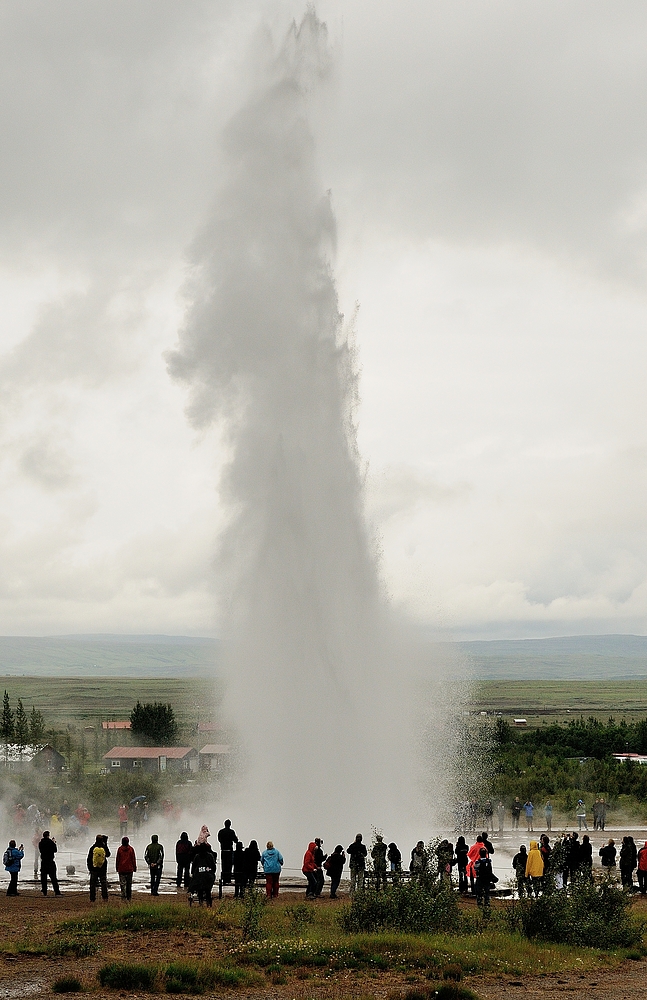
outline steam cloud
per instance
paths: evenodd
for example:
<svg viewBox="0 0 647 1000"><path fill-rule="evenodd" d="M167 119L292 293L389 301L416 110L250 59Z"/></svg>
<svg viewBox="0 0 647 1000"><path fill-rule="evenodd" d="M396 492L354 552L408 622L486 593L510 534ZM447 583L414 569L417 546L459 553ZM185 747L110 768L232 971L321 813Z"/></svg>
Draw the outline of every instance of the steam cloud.
<svg viewBox="0 0 647 1000"><path fill-rule="evenodd" d="M326 73L330 63L325 27L311 10L289 33L264 82L227 128L224 142L231 176L212 218L194 247L190 308L178 351L168 357L170 373L191 385L189 416L197 427L220 418L228 429L233 456L221 486L233 513L219 561L226 615L225 652L229 675L228 703L249 756L244 797L268 823L266 835L301 844L317 833L349 837L369 824L401 826L412 797L410 690L402 661L397 662L371 540L363 520L363 494L353 422L357 388L352 344L343 333L331 263L335 242L335 220L317 175L313 137L308 122L308 93Z"/></svg>

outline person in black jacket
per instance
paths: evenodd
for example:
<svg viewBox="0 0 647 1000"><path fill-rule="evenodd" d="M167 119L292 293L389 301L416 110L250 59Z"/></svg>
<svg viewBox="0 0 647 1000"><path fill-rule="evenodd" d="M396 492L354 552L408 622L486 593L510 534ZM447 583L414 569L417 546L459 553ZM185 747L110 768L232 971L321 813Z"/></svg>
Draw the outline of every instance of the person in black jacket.
<svg viewBox="0 0 647 1000"><path fill-rule="evenodd" d="M483 846L480 850L480 856L474 865L476 878L475 883L475 888L477 900L477 904L486 908L490 907L490 896L492 879L493 873L492 868L492 864L487 854L487 849Z"/></svg>
<svg viewBox="0 0 647 1000"><path fill-rule="evenodd" d="M387 856L387 860L390 866L390 871L394 882L398 880L398 876L402 871L402 856L400 851L396 844L393 842L388 845Z"/></svg>
<svg viewBox="0 0 647 1000"><path fill-rule="evenodd" d="M346 858L342 845L337 845L333 853L327 859L325 866L331 881L330 886L330 899L338 899L337 892Z"/></svg>
<svg viewBox="0 0 647 1000"><path fill-rule="evenodd" d="M108 837L100 834L96 834L95 843L90 847L87 857L87 867L90 874L90 902L96 901L96 892L97 884L101 885L101 895L104 900L108 900L107 873L107 858L111 856L108 846ZM99 853L103 850L103 860L100 866L95 866L94 862L98 859L94 852L98 849Z"/></svg>
<svg viewBox="0 0 647 1000"><path fill-rule="evenodd" d="M258 869L258 864L262 858L256 841L252 840L249 845L245 850L245 862L246 884L249 888L254 886Z"/></svg>
<svg viewBox="0 0 647 1000"><path fill-rule="evenodd" d="M457 839L455 853L459 879L459 892L465 895L468 891L468 881L466 872L468 860L468 854L469 848L466 843L464 836L460 835Z"/></svg>
<svg viewBox="0 0 647 1000"><path fill-rule="evenodd" d="M47 895L47 879L50 878L56 896L61 895L57 878L57 870L54 858L57 851L57 846L54 838L50 838L50 832L45 830L38 846L40 857L42 895Z"/></svg>
<svg viewBox="0 0 647 1000"><path fill-rule="evenodd" d="M608 869L615 868L616 866L616 854L617 854L613 839L610 839L607 845L603 846L599 851L602 866Z"/></svg>
<svg viewBox="0 0 647 1000"><path fill-rule="evenodd" d="M209 844L205 842L198 844L191 863L191 879L188 891L197 893L200 907L205 902L208 907L212 907L212 897L211 892L215 882L216 860Z"/></svg>
<svg viewBox="0 0 647 1000"><path fill-rule="evenodd" d="M367 853L367 849L363 842L362 834L357 834L354 842L348 848L346 853L349 855L350 877L350 889L351 895L355 892L356 888L364 889L365 869Z"/></svg>
<svg viewBox="0 0 647 1000"><path fill-rule="evenodd" d="M631 889L633 888L633 871L637 864L637 852L632 838L625 835L619 854L619 865L621 874L622 886Z"/></svg>
<svg viewBox="0 0 647 1000"><path fill-rule="evenodd" d="M233 861L233 850L234 846L238 841L235 831L231 829L231 820L227 819L224 823L224 827L218 832L218 840L220 844L221 852L221 875L223 884L231 884L232 869Z"/></svg>
<svg viewBox="0 0 647 1000"><path fill-rule="evenodd" d="M176 843L175 853L177 866L176 884L179 889L183 884L187 889L190 879L190 866L192 850L192 845L188 837L188 832L182 832L180 838Z"/></svg>
<svg viewBox="0 0 647 1000"><path fill-rule="evenodd" d="M591 878L592 878L592 869L593 865L592 856L592 847L589 836L585 834L582 839L582 843L579 847L579 867L581 872Z"/></svg>
<svg viewBox="0 0 647 1000"><path fill-rule="evenodd" d="M235 889L234 894L234 898L243 898L247 881L244 847L243 843L239 840L236 844L236 848L233 854L233 872Z"/></svg>
<svg viewBox="0 0 647 1000"><path fill-rule="evenodd" d="M515 874L517 882L517 890L519 898L523 898L526 894L530 895L529 881L526 875L526 867L528 859L526 846L522 844L519 849L519 852L513 857L512 864Z"/></svg>

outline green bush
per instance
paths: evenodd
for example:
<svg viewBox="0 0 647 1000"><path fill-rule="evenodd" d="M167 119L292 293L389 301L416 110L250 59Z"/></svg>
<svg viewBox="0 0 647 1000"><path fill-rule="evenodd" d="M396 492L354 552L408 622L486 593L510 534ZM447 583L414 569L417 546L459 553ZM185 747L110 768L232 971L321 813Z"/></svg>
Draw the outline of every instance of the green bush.
<svg viewBox="0 0 647 1000"><path fill-rule="evenodd" d="M294 906L285 908L285 914L290 920L294 927L298 930L302 929L306 925L314 923L315 918L315 914L312 907L304 903L301 903Z"/></svg>
<svg viewBox="0 0 647 1000"><path fill-rule="evenodd" d="M577 876L568 889L556 890L548 880L545 893L537 899L522 899L511 904L505 913L510 928L519 930L528 938L536 938L578 946L603 948L631 947L641 941L643 928L632 921L630 916L631 898L608 879L597 885L586 875Z"/></svg>
<svg viewBox="0 0 647 1000"><path fill-rule="evenodd" d="M359 891L354 896L350 906L343 911L340 919L344 930L351 933L388 929L411 933L455 930L460 924L460 915L455 895L446 883L429 879L424 879L395 884L380 891L371 889Z"/></svg>
<svg viewBox="0 0 647 1000"><path fill-rule="evenodd" d="M158 969L154 966L131 963L112 962L103 966L98 973L98 978L101 985L112 989L125 990L139 989L153 992Z"/></svg>
<svg viewBox="0 0 647 1000"><path fill-rule="evenodd" d="M250 974L244 970L216 965L206 965L187 962L188 963L173 963L166 967L164 974L166 992L174 994L202 994L208 989L212 989L216 986L235 987L250 980Z"/></svg>
<svg viewBox="0 0 647 1000"><path fill-rule="evenodd" d="M257 940L261 934L261 922L263 915L266 902L266 898L263 893L251 885L246 892L243 901L243 914L241 922L241 927L244 940Z"/></svg>
<svg viewBox="0 0 647 1000"><path fill-rule="evenodd" d="M53 982L52 987L52 992L62 993L79 992L83 990L82 984L78 978L73 976L66 976L58 979Z"/></svg>

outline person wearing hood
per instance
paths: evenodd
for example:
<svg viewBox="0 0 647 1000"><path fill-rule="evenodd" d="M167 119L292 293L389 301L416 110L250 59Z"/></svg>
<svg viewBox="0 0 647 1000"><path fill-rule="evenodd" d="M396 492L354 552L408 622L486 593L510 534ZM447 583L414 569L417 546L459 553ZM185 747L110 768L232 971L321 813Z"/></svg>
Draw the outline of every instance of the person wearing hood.
<svg viewBox="0 0 647 1000"><path fill-rule="evenodd" d="M346 861L346 856L341 845L337 845L333 853L327 858L326 867L331 882L330 887L330 899L337 899L337 890L339 886L344 865Z"/></svg>
<svg viewBox="0 0 647 1000"><path fill-rule="evenodd" d="M460 835L456 844L456 861L459 879L459 893L466 894L468 890L468 881L466 872L468 861L468 848L464 836Z"/></svg>
<svg viewBox="0 0 647 1000"><path fill-rule="evenodd" d="M619 853L619 865L623 887L633 889L633 871L636 866L637 860L637 854L633 838L629 836L625 836Z"/></svg>
<svg viewBox="0 0 647 1000"><path fill-rule="evenodd" d="M582 799L579 799L577 804L576 811L576 817L578 821L578 828L580 832L582 829L582 823L587 831L589 830L586 818L586 807Z"/></svg>
<svg viewBox="0 0 647 1000"><path fill-rule="evenodd" d="M637 874L639 891L644 895L647 894L647 839L644 845L638 852L637 857Z"/></svg>
<svg viewBox="0 0 647 1000"><path fill-rule="evenodd" d="M328 855L324 853L322 847L324 839L316 837L314 841L316 846L315 845L314 857L316 865L315 877L317 884L317 890L316 895L318 898L321 894L324 886L325 879L323 869L323 865L328 856Z"/></svg>
<svg viewBox="0 0 647 1000"><path fill-rule="evenodd" d="M537 898L542 887L544 869L544 861L538 846L538 842L533 839L530 843L530 850L527 858L525 874L526 878L529 881L531 897L533 889Z"/></svg>
<svg viewBox="0 0 647 1000"><path fill-rule="evenodd" d="M261 856L261 861L266 878L266 894L268 898L276 898L279 894L279 880L284 860L282 855L274 846L272 841L267 841L266 849Z"/></svg>
<svg viewBox="0 0 647 1000"><path fill-rule="evenodd" d="M8 847L4 855L3 862L5 869L10 874L10 882L6 894L8 896L18 896L18 874L21 868L21 862L24 856L23 845L21 844L19 848L16 845L16 841L12 839L9 843Z"/></svg>
<svg viewBox="0 0 647 1000"><path fill-rule="evenodd" d="M258 864L262 858L256 840L251 840L249 845L245 850L245 861L246 883L248 887L254 887L258 868Z"/></svg>
<svg viewBox="0 0 647 1000"><path fill-rule="evenodd" d="M602 866L608 869L615 868L616 866L616 851L614 839L609 839L608 844L602 847L599 851Z"/></svg>
<svg viewBox="0 0 647 1000"><path fill-rule="evenodd" d="M189 891L197 893L199 905L202 906L204 901L208 907L212 907L212 889L215 882L216 862L214 855L208 842L205 838L201 843L196 844L191 863L191 880L189 884Z"/></svg>
<svg viewBox="0 0 647 1000"><path fill-rule="evenodd" d="M487 908L490 906L490 899L491 885L493 878L492 864L485 847L481 845L478 859L474 862L475 882L475 889L477 900L477 905Z"/></svg>
<svg viewBox="0 0 647 1000"><path fill-rule="evenodd" d="M306 891L306 899L315 899L317 895L318 883L315 873L317 869L315 858L316 843L313 840L309 845L303 859L302 872L306 877L308 884Z"/></svg>
<svg viewBox="0 0 647 1000"><path fill-rule="evenodd" d="M233 858L233 871L235 891L234 892L234 898L238 898L242 899L244 896L247 879L244 848L243 842L239 840L236 845Z"/></svg>
<svg viewBox="0 0 647 1000"><path fill-rule="evenodd" d="M362 834L358 833L355 838L354 842L347 848L347 854L349 858L350 876L350 890L351 896L355 893L356 889L363 889L365 877L365 868L367 853L367 849L364 843Z"/></svg>
<svg viewBox="0 0 647 1000"><path fill-rule="evenodd" d="M485 848L487 855L487 849L483 843L482 836L478 835L474 844L469 848L466 872L467 876L469 876L472 894L475 892L475 875L476 877L475 866L476 862L481 857L480 852L482 848Z"/></svg>
<svg viewBox="0 0 647 1000"><path fill-rule="evenodd" d="M517 883L517 890L519 898L523 898L526 894L528 890L528 881L526 875L526 869L528 858L526 846L522 844L519 849L519 852L513 857L512 866L515 872Z"/></svg>
<svg viewBox="0 0 647 1000"><path fill-rule="evenodd" d="M371 855L376 882L376 890L386 886L386 863L387 845L384 843L382 835L376 833L375 843L371 851Z"/></svg>
<svg viewBox="0 0 647 1000"><path fill-rule="evenodd" d="M175 853L177 866L176 885L179 889L183 883L185 888L188 888L190 877L190 870L192 850L192 846L187 832L182 832L180 838L176 843Z"/></svg>

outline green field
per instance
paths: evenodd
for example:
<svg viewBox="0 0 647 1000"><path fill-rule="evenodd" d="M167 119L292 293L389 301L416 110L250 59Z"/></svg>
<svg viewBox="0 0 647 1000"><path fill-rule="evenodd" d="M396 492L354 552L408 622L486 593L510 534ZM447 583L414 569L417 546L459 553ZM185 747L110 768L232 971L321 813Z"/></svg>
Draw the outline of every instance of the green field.
<svg viewBox="0 0 647 1000"><path fill-rule="evenodd" d="M475 711L499 712L509 719L516 717L526 718L529 726L569 721L574 718L594 716L606 721L609 716L624 718L629 722L647 716L647 678L609 681L590 681L496 680L479 682L475 687L471 708Z"/></svg>
<svg viewBox="0 0 647 1000"><path fill-rule="evenodd" d="M28 711L34 706L43 713L48 728L97 726L103 721L128 719L136 700L170 702L173 706L181 728L195 727L198 722L210 721L222 697L223 687L221 682L192 678L187 679L167 678L125 678L121 677L81 678L6 677L0 679L1 691L7 690L13 708L19 697Z"/></svg>

